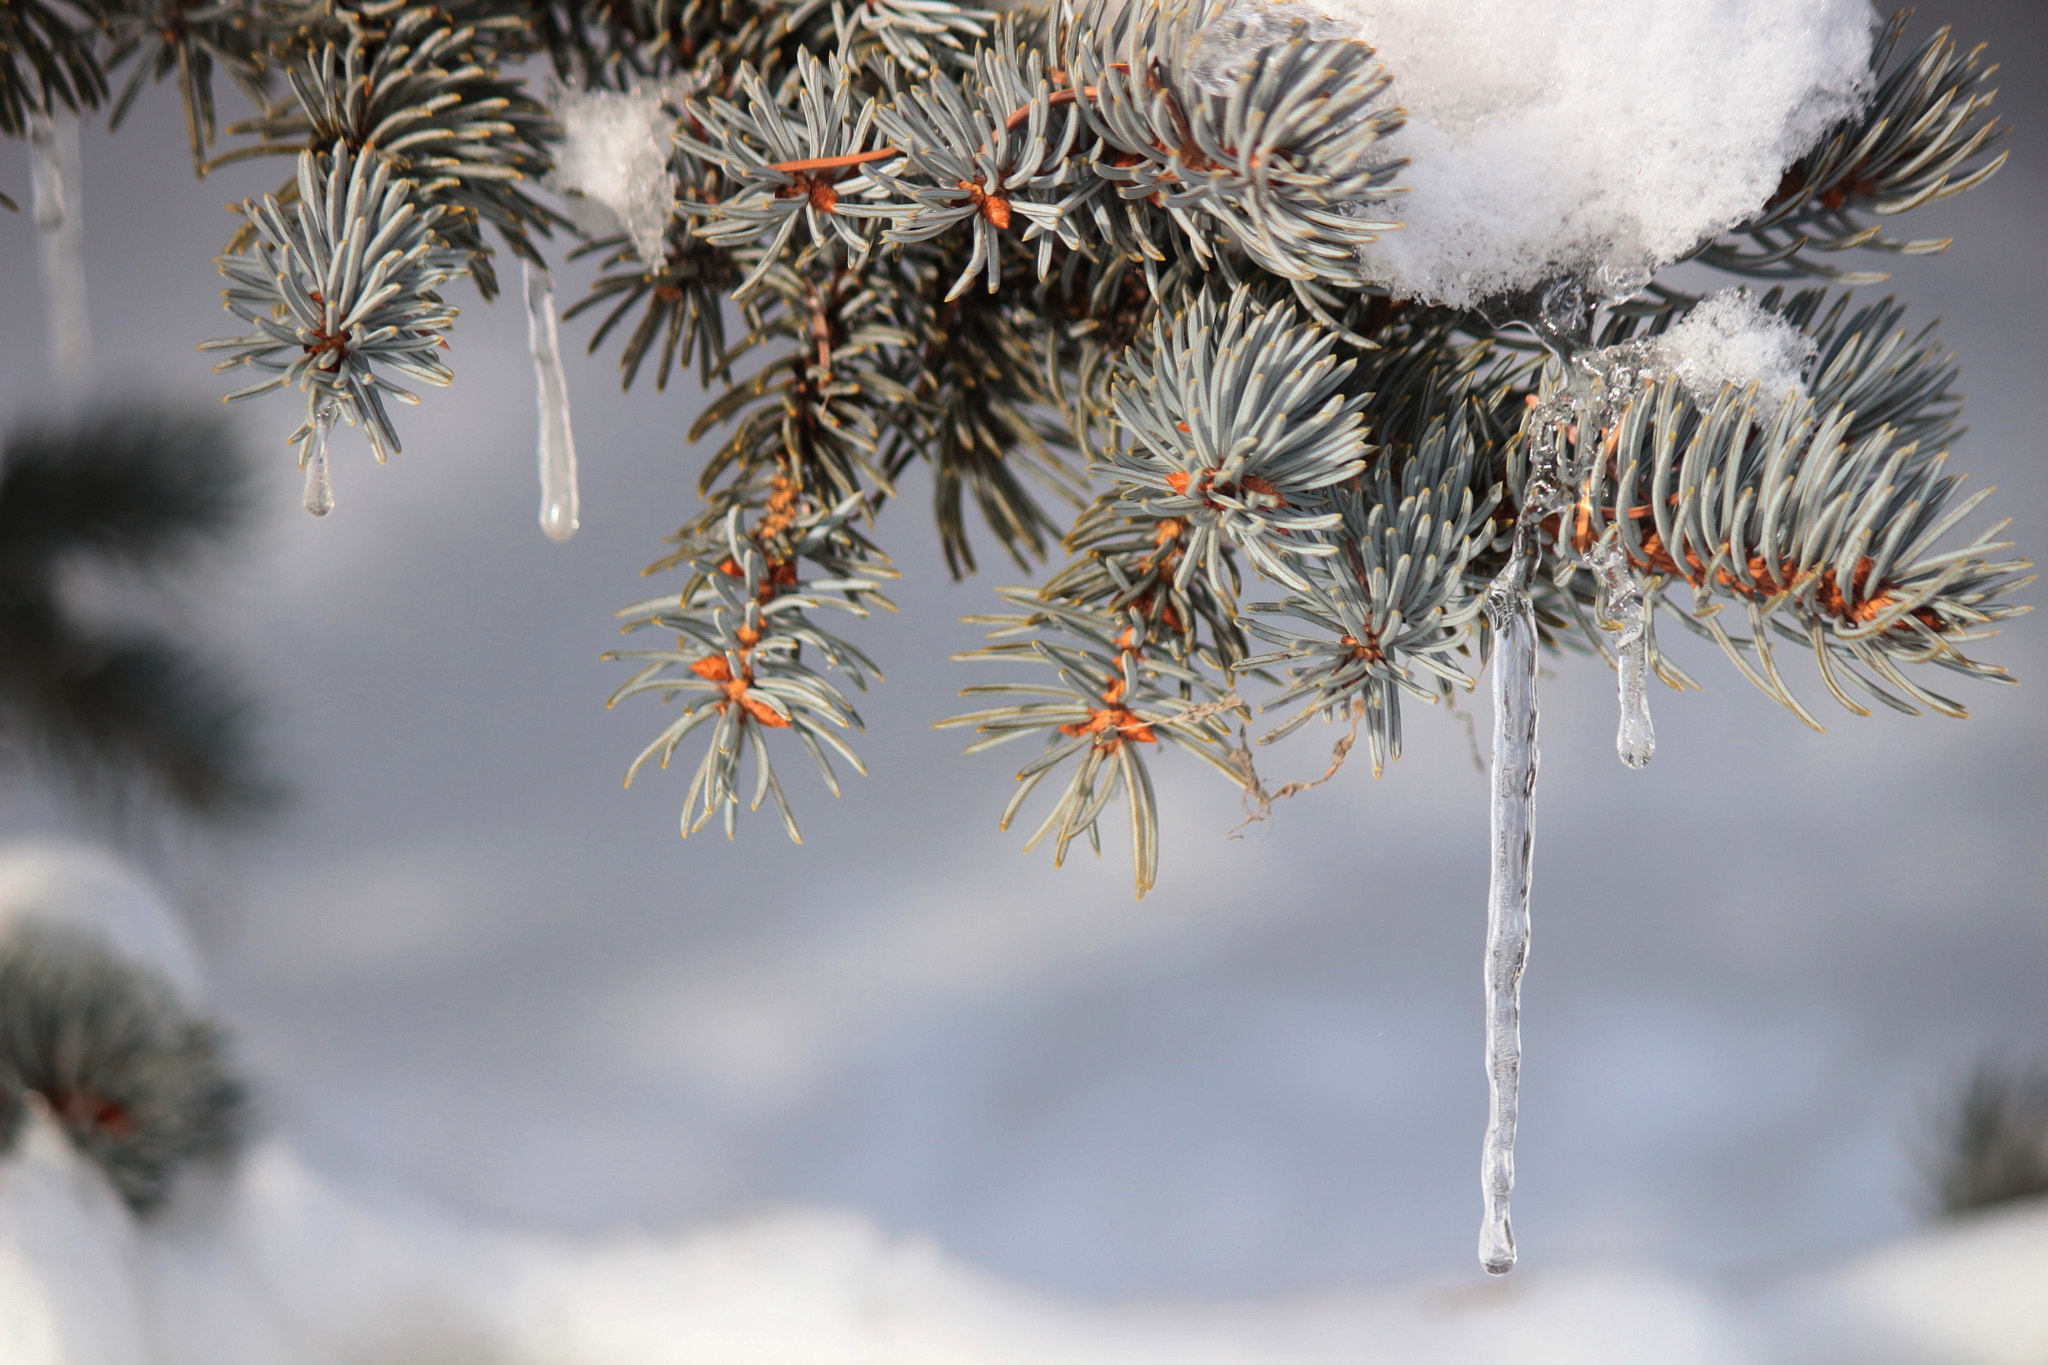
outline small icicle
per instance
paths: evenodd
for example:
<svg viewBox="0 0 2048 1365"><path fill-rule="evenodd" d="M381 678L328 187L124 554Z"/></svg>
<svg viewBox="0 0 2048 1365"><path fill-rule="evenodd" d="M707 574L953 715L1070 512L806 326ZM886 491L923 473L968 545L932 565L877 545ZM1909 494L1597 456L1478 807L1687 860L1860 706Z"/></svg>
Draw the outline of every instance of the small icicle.
<svg viewBox="0 0 2048 1365"><path fill-rule="evenodd" d="M1478 1255L1488 1274L1507 1274L1517 1259L1508 1206L1513 1185L1520 1065L1519 991L1529 945L1534 798L1539 758L1535 613L1527 587L1536 563L1540 508L1524 515L1517 527L1509 561L1488 586L1484 606L1493 637L1491 666L1494 721L1491 786L1491 851L1485 979L1487 1022L1486 1065L1489 1083L1489 1114L1482 1155L1483 1218Z"/></svg>
<svg viewBox="0 0 2048 1365"><path fill-rule="evenodd" d="M1638 580L1618 542L1617 527L1590 550L1585 560L1598 576L1602 598L1602 616L1618 625L1620 634L1616 643L1619 709L1617 753L1628 767L1640 770L1654 757L1656 742L1649 704L1648 685L1650 668L1648 607Z"/></svg>
<svg viewBox="0 0 2048 1365"><path fill-rule="evenodd" d="M91 349L82 228L79 123L76 114L60 108L51 116L30 115L29 141L34 220L39 231L39 252L52 366L61 385L68 389L80 388L91 365Z"/></svg>
<svg viewBox="0 0 2048 1365"><path fill-rule="evenodd" d="M550 271L524 262L524 279L530 347L536 372L539 427L538 459L541 490L539 521L546 536L560 543L568 540L579 527L579 498L576 456L570 422L566 377L560 357L558 325Z"/></svg>
<svg viewBox="0 0 2048 1365"><path fill-rule="evenodd" d="M323 517L333 510L334 498L328 459L328 439L339 413L338 404L331 400L321 404L311 425L301 463L305 471L303 504L306 511L316 517Z"/></svg>

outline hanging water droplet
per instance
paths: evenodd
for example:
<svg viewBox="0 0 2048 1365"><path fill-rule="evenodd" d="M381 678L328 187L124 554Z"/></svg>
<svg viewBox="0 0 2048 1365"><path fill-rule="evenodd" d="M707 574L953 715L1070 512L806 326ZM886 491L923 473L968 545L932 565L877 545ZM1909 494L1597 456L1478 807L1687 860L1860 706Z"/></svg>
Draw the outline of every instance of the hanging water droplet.
<svg viewBox="0 0 2048 1365"><path fill-rule="evenodd" d="M60 384L71 389L82 383L91 363L91 350L81 214L79 120L71 111L60 110L49 116L31 115L29 125L33 217L38 229L40 266L47 318L50 359Z"/></svg>
<svg viewBox="0 0 2048 1365"><path fill-rule="evenodd" d="M579 527L579 497L577 468L565 376L559 349L559 330L550 272L529 262L524 263L524 282L530 347L536 374L539 427L538 457L541 492L539 522L546 536L558 542L567 541Z"/></svg>
<svg viewBox="0 0 2048 1365"><path fill-rule="evenodd" d="M325 517L335 505L328 461L328 439L339 413L338 405L331 399L318 406L306 442L306 448L301 461L305 474L303 504L306 511L316 517Z"/></svg>

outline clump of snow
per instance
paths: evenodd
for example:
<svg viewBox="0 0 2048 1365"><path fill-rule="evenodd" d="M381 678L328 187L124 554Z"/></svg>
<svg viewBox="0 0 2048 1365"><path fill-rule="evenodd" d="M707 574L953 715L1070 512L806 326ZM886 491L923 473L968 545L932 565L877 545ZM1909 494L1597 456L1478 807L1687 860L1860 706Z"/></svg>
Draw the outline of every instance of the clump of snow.
<svg viewBox="0 0 2048 1365"><path fill-rule="evenodd" d="M1747 290L1736 288L1717 293L1698 304L1687 317L1654 340L1655 359L1682 381L1697 404L1710 407L1727 383L1743 389L1755 383L1766 419L1787 396L1806 396L1803 373L1816 354L1817 343L1788 320L1762 307Z"/></svg>
<svg viewBox="0 0 2048 1365"><path fill-rule="evenodd" d="M564 139L555 153L556 167L545 183L565 200L569 215L579 228L596 236L625 231L645 263L657 265L664 259L664 241L677 191L677 179L670 165L672 138L679 120L666 106L685 92L673 82L626 92L602 90L556 92L550 109L564 130Z"/></svg>
<svg viewBox="0 0 2048 1365"><path fill-rule="evenodd" d="M1402 296L1464 307L1571 273L1608 296L1630 292L1654 272L1760 208L1779 184L1785 168L1866 98L1877 14L1865 0L1314 0L1352 35L1373 45L1393 79L1389 97L1409 112L1409 122L1385 142L1390 155L1411 159L1401 178L1407 192L1375 206L1406 226L1361 249L1372 274Z"/></svg>

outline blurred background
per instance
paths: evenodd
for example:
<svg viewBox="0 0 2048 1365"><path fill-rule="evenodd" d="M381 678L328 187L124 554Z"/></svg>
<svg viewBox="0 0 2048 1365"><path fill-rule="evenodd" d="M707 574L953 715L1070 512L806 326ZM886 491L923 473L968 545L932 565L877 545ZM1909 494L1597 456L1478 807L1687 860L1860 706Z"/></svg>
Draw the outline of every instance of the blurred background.
<svg viewBox="0 0 2048 1365"><path fill-rule="evenodd" d="M862 704L869 775L836 801L791 769L803 847L757 818L735 840L675 835L687 772L618 780L662 720L651 703L607 712L614 609L655 592L636 576L693 501L695 385L618 394L612 355L581 357L588 319L564 325L583 474L583 531L557 547L535 525L533 377L517 302L484 305L461 287L453 387L403 415L406 453L379 469L357 431L337 435L335 513L307 518L288 446L297 401L270 396L232 414L261 465L261 532L176 601L173 624L232 656L262 701L261 738L291 794L257 832L233 839L140 828L123 836L193 915L269 1122L334 1170L428 1194L468 1212L557 1228L654 1227L775 1204L840 1205L1039 1288L1095 1299L1261 1293L1425 1275L1475 1276L1486 785L1460 716L1412 712L1408 754L1375 783L1364 760L1242 832L1238 794L1193 764L1162 764L1166 851L1158 890L1135 903L1119 839L1059 871L994 829L1016 760L959 757L960 734L930 731L976 675L950 662L1014 568L948 582L915 481L881 528L901 570L900 613L849 629L888 677ZM1527 1267L1612 1259L1740 1275L1880 1241L1928 1214L1938 1126L1977 1063L2048 1054L2048 733L2044 631L2029 617L1986 650L2028 685L1964 691L1971 721L1819 713L1831 732L1814 735L1673 628L1664 637L1710 691L1656 696L1660 755L1640 774L1614 761L1612 674L1570 657L1547 680L1517 1226ZM2040 338L2048 306L2048 17L2033 0L1928 3L1908 40L1940 22L1993 45L2016 155L1984 189L1914 216L1912 236L1956 235L1947 256L1904 260L1892 287L1957 350L1972 405L1956 458L2037 557L2048 522L2048 364ZM193 343L232 331L211 263L232 225L221 203L275 186L278 165L236 166L195 184L175 106L155 90L117 137L86 131L84 213L98 374L82 405L135 396L211 405L223 387ZM0 212L0 427L61 410L46 358L32 221ZM0 837L94 832L60 799L18 780L0 803ZM1330 736L1315 730L1265 761L1269 780L1319 773ZM0 143L0 187L27 203L23 149ZM565 303L588 276L562 270Z"/></svg>

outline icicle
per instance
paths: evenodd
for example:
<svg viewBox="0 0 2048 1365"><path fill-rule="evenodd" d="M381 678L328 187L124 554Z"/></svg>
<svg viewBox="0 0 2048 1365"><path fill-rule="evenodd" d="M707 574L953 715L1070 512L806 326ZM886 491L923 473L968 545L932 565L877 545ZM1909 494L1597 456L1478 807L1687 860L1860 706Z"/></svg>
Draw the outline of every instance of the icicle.
<svg viewBox="0 0 2048 1365"><path fill-rule="evenodd" d="M1648 705L1649 648L1648 609L1639 580L1619 542L1618 524L1577 557L1594 574L1600 590L1600 615L1603 626L1621 632L1616 644L1619 714L1616 749L1622 762L1634 770L1646 766L1654 754L1655 738ZM1582 430L1602 434L1591 446L1590 459L1583 448L1571 476L1586 498L1600 498L1601 464L1607 452L1607 435L1620 424L1627 406L1642 392L1644 381L1654 375L1656 341L1621 344L1577 357L1580 378L1574 418Z"/></svg>
<svg viewBox="0 0 2048 1365"><path fill-rule="evenodd" d="M60 109L50 116L31 115L29 130L34 219L39 232L39 250L52 364L62 387L75 388L82 384L91 363L91 353L82 229L79 124L76 114Z"/></svg>
<svg viewBox="0 0 2048 1365"><path fill-rule="evenodd" d="M301 463L305 473L303 504L307 512L316 517L325 517L335 505L328 461L328 438L339 414L338 405L330 399L319 406L312 422Z"/></svg>
<svg viewBox="0 0 2048 1365"><path fill-rule="evenodd" d="M1658 343L1653 340L1562 353L1567 370L1564 386L1530 416L1532 477L1546 479L1562 491L1556 512L1575 494L1585 506L1606 501L1604 464L1612 434L1659 364ZM1648 609L1638 577L1619 543L1618 527L1610 527L1604 538L1575 553L1576 562L1593 572L1600 591L1599 617L1604 628L1617 630L1619 721L1616 750L1627 767L1641 769L1650 761L1656 748L1648 697L1649 651ZM1566 439L1565 431L1584 434Z"/></svg>
<svg viewBox="0 0 2048 1365"><path fill-rule="evenodd" d="M579 500L576 458L571 426L565 373L560 359L558 325L550 271L523 262L529 338L536 374L539 423L540 524L547 537L560 543L569 539L579 527Z"/></svg>
<svg viewBox="0 0 2048 1365"><path fill-rule="evenodd" d="M1627 767L1640 769L1648 764L1655 753L1655 735L1648 701L1649 657L1648 606L1636 575L1620 547L1617 527L1592 548L1585 560L1598 576L1602 598L1601 616L1619 625L1620 634L1616 644L1620 719L1617 734L1617 752Z"/></svg>
<svg viewBox="0 0 2048 1365"><path fill-rule="evenodd" d="M1510 1216L1520 1079L1520 986L1529 951L1534 802L1540 754L1535 612L1529 589L1541 551L1542 524L1556 514L1569 526L1574 498L1600 501L1606 437L1652 372L1644 367L1651 353L1643 342L1590 350L1592 304L1579 286L1566 280L1545 289L1521 320L1563 367L1562 384L1528 416L1528 479L1508 561L1487 587L1483 605L1492 637L1493 739L1487 948L1485 966L1489 1115L1482 1153L1483 1218L1478 1249L1483 1268L1496 1276L1512 1270L1517 1258ZM1647 764L1654 747L1646 694L1649 644L1647 604L1615 530L1577 558L1599 576L1605 615L1619 623L1621 721L1617 747L1631 768Z"/></svg>
<svg viewBox="0 0 2048 1365"><path fill-rule="evenodd" d="M1510 1216L1520 1080L1520 985L1529 950L1535 794L1539 763L1536 618L1529 587L1537 566L1544 519L1568 511L1573 473L1567 431L1588 419L1584 401L1592 371L1578 363L1577 350L1584 343L1583 307L1576 292L1561 309L1547 296L1539 335L1565 365L1565 388L1529 415L1528 478L1508 560L1488 586L1483 605L1492 638L1491 687L1494 716L1490 797L1490 848L1487 941L1484 969L1489 1110L1481 1163L1483 1213L1477 1253L1484 1269L1493 1276L1510 1272L1517 1257Z"/></svg>
<svg viewBox="0 0 2048 1365"><path fill-rule="evenodd" d="M1515 1265L1516 1254L1509 1214L1509 1199L1513 1185L1520 1066L1519 991L1529 945L1529 896L1532 865L1534 798L1539 758L1535 614L1528 587L1537 556L1536 538L1540 516L1525 515L1517 526L1511 558L1487 588L1484 606L1493 637L1491 670L1494 723L1491 783L1491 850L1485 978L1487 1022L1486 1065L1489 1083L1489 1114L1482 1155L1483 1220L1479 1244L1479 1257L1488 1274L1504 1274Z"/></svg>

